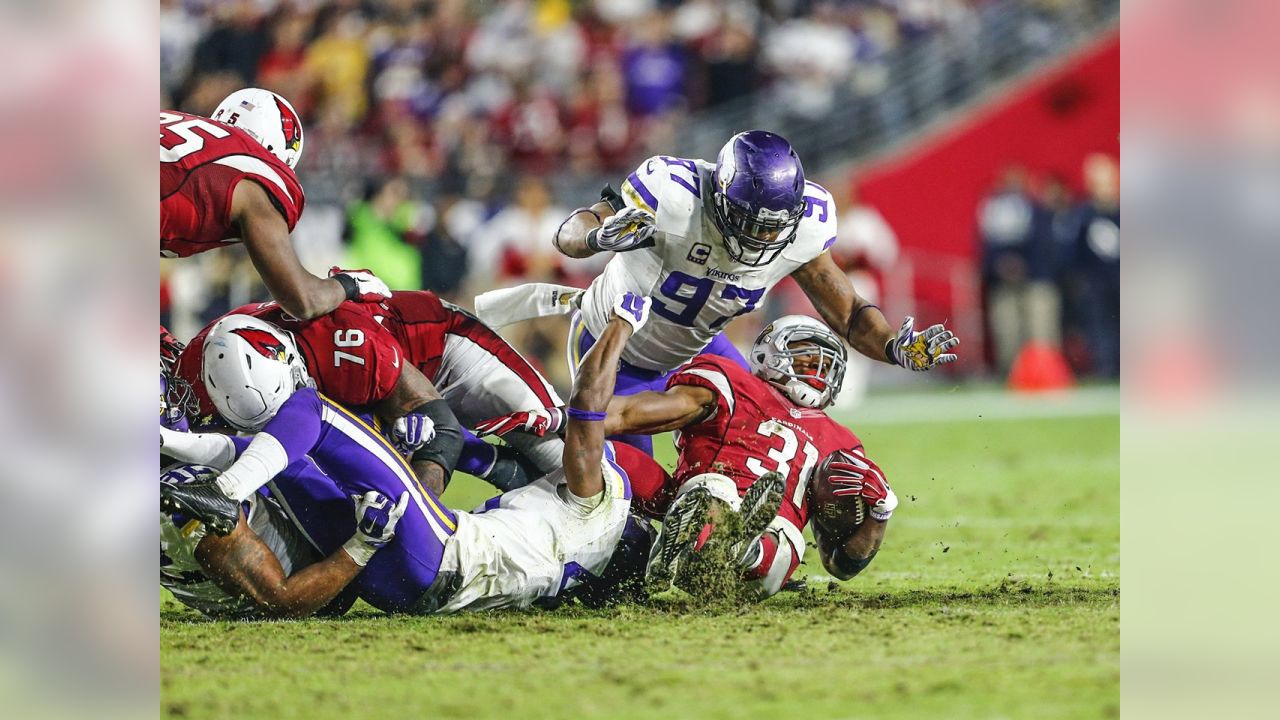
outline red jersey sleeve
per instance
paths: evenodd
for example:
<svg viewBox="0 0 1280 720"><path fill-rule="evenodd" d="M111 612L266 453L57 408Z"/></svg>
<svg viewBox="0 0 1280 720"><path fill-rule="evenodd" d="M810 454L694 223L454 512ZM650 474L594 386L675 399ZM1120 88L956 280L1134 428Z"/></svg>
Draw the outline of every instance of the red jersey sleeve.
<svg viewBox="0 0 1280 720"><path fill-rule="evenodd" d="M395 337L374 318L373 305L345 302L330 314L310 322L294 333L300 349L305 357L308 368L320 391L335 401L346 405L359 406L374 404L385 398L399 380L404 360L402 350Z"/></svg>
<svg viewBox="0 0 1280 720"><path fill-rule="evenodd" d="M707 418L697 425L706 427L711 426L718 428L726 427L738 403L735 376L744 371L735 363L720 356L706 354L697 356L670 376L667 382L667 389L679 385L687 385L701 387L711 391L716 396L717 402L715 411Z"/></svg>

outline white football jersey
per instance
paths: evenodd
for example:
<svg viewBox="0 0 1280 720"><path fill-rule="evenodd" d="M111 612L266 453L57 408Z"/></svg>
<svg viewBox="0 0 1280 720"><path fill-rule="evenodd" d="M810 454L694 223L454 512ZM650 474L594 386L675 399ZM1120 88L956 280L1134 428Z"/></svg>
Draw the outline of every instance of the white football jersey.
<svg viewBox="0 0 1280 720"><path fill-rule="evenodd" d="M196 547L208 532L206 526L194 519L178 528L167 514L160 512L161 586L167 588L180 602L205 614L213 616L232 616L250 614L256 610L255 604L249 597L232 597L206 576L195 556ZM284 512L274 501L256 493L247 500L249 507L246 519L249 526L278 558L286 576L319 560L318 554Z"/></svg>
<svg viewBox="0 0 1280 720"><path fill-rule="evenodd" d="M760 307L767 292L779 281L827 250L837 239L836 206L829 191L809 181L805 190L806 209L792 242L771 263L756 268L731 260L711 214L710 196L715 165L706 161L656 156L646 161L623 182L621 193L627 205L655 213L659 239L654 247L615 254L583 295L582 312L587 331L598 338L609 320L614 299L628 291L653 298L652 312L647 323L628 342L621 358L633 366L663 372L672 370L696 356L734 318Z"/></svg>
<svg viewBox="0 0 1280 720"><path fill-rule="evenodd" d="M527 485L494 498L471 513L457 513L457 530L446 543L440 571L459 574L459 589L437 610L441 613L530 606L540 598L556 596L561 590L574 586L584 573L599 576L604 572L622 535L630 509L631 489L625 471L613 462L613 449L607 445L601 464L605 490L596 505L587 508L570 497L562 468Z"/></svg>

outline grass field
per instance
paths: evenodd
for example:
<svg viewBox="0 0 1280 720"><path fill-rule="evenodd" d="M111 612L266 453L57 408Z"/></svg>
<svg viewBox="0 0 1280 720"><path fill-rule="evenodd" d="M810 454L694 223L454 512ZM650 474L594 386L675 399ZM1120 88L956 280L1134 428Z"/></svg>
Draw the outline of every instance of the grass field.
<svg viewBox="0 0 1280 720"><path fill-rule="evenodd" d="M879 557L863 575L847 583L832 583L812 554L799 573L807 575L809 589L719 614L680 612L666 605L446 617L383 617L360 607L340 620L234 624L205 621L166 597L161 608L162 716L195 718L665 718L817 717L1098 718L1119 716L1119 416L1095 408L1073 413L955 411L941 422L864 421L852 425L885 470L901 500ZM455 507L470 507L484 497L483 486L459 481L445 497ZM952 409L976 407L973 398L951 403Z"/></svg>

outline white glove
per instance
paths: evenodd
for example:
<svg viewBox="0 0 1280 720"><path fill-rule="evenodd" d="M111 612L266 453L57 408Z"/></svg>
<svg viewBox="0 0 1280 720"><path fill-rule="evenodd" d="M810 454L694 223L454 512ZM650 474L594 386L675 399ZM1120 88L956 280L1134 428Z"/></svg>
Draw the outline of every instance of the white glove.
<svg viewBox="0 0 1280 720"><path fill-rule="evenodd" d="M885 344L885 353L891 363L916 371L925 371L956 360L958 355L946 352L960 343L959 339L941 324L936 324L921 332L913 332L914 317L908 315L903 322L896 337Z"/></svg>
<svg viewBox="0 0 1280 720"><path fill-rule="evenodd" d="M395 421L392 428L391 439L397 450L402 454L407 456L412 454L424 445L432 441L435 436L434 422L431 418L419 413L408 413Z"/></svg>
<svg viewBox="0 0 1280 720"><path fill-rule="evenodd" d="M399 502L393 505L391 499L376 491L371 490L360 496L352 496L355 506L356 534L342 546L355 563L363 567L368 563L376 551L391 541L395 534L395 527L407 508L409 493L405 492L400 495Z"/></svg>
<svg viewBox="0 0 1280 720"><path fill-rule="evenodd" d="M655 244L655 216L647 211L639 208L628 208L605 219L600 228L590 231L585 240L589 248L597 252L624 252L640 248L649 247Z"/></svg>
<svg viewBox="0 0 1280 720"><path fill-rule="evenodd" d="M365 269L347 270L335 266L330 269L329 277L338 281L343 287L348 300L359 302L379 302L384 299L391 297L391 291L385 283L370 271Z"/></svg>
<svg viewBox="0 0 1280 720"><path fill-rule="evenodd" d="M638 331L646 322L649 316L651 301L649 297L638 295L634 293L627 292L616 299L613 306L613 313L627 322L632 326L633 333Z"/></svg>

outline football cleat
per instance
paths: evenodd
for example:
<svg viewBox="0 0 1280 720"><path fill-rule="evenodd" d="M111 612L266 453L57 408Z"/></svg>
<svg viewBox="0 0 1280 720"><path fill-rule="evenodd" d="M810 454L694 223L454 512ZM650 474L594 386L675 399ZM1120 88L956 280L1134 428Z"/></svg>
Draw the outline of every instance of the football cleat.
<svg viewBox="0 0 1280 720"><path fill-rule="evenodd" d="M786 484L785 479L781 474L775 471L761 476L743 495L739 513L741 520L736 537L725 539L732 543L730 557L737 558L745 557L756 540L762 535L779 512L785 491Z"/></svg>
<svg viewBox="0 0 1280 720"><path fill-rule="evenodd" d="M160 482L160 503L162 511L172 514L181 514L200 521L213 533L220 536L227 536L236 528L240 515L239 504L226 496L213 479L193 482L180 483Z"/></svg>
<svg viewBox="0 0 1280 720"><path fill-rule="evenodd" d="M693 549L706 522L713 497L706 488L697 486L677 499L664 518L663 527L652 551L646 573L646 590L650 595L670 590L680 566Z"/></svg>

